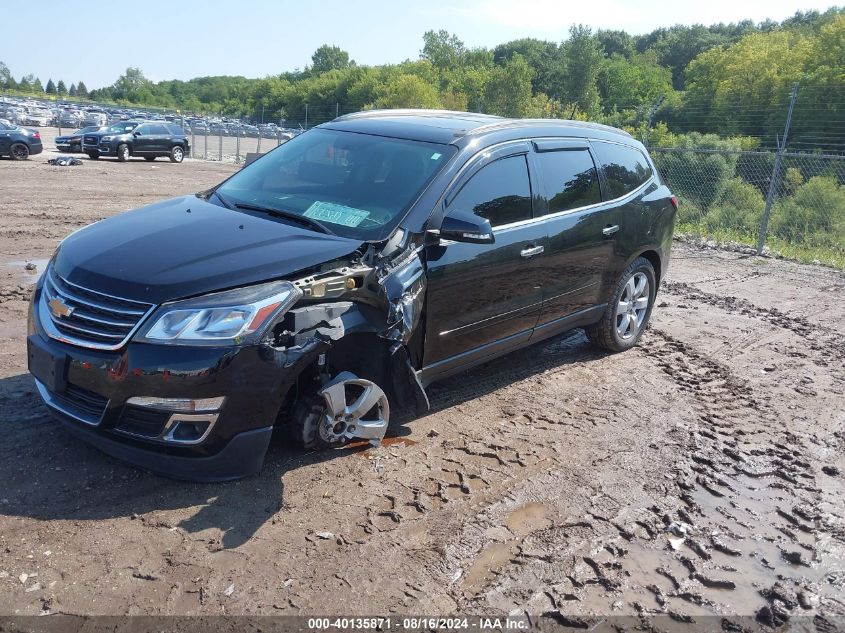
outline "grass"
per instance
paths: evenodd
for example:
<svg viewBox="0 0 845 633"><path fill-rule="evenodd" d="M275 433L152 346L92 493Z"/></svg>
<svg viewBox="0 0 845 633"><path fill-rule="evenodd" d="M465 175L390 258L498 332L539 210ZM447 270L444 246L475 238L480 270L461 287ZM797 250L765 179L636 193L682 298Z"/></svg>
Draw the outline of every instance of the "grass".
<svg viewBox="0 0 845 633"><path fill-rule="evenodd" d="M771 255L806 263L823 265L845 271L845 241L839 246L816 245L790 242L778 237L769 236L766 241L766 252ZM697 223L685 222L677 225L675 234L711 240L721 245L734 244L756 247L757 235L734 229L719 229L711 230Z"/></svg>

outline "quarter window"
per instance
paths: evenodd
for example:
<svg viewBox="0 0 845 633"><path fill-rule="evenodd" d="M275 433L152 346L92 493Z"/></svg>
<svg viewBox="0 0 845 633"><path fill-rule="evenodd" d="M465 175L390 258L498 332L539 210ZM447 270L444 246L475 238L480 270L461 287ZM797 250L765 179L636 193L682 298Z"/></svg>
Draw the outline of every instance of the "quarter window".
<svg viewBox="0 0 845 633"><path fill-rule="evenodd" d="M467 211L487 219L490 223L494 227L532 218L532 207L531 190L526 159L524 155L500 159L487 165L472 177L461 189L449 206L449 211Z"/></svg>
<svg viewBox="0 0 845 633"><path fill-rule="evenodd" d="M621 197L637 188L648 180L652 175L652 169L640 150L628 146L598 141L593 141L593 146L599 161L602 164L609 187L609 199Z"/></svg>
<svg viewBox="0 0 845 633"><path fill-rule="evenodd" d="M538 152L536 156L542 178L544 193L548 201L549 213L557 213L602 202L597 170L589 151L585 149L544 152Z"/></svg>

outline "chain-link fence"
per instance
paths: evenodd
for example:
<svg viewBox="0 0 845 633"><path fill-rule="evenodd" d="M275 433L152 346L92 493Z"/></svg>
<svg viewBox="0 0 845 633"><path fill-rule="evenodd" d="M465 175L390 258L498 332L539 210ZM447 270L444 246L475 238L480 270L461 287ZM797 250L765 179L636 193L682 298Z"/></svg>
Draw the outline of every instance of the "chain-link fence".
<svg viewBox="0 0 845 633"><path fill-rule="evenodd" d="M783 152L779 166L776 152L760 151L731 151L681 148L651 148L651 154L662 177L680 200L678 232L719 242L727 241L756 246L762 242L773 252L841 267L845 266L845 156ZM765 229L762 222L768 208L770 216Z"/></svg>

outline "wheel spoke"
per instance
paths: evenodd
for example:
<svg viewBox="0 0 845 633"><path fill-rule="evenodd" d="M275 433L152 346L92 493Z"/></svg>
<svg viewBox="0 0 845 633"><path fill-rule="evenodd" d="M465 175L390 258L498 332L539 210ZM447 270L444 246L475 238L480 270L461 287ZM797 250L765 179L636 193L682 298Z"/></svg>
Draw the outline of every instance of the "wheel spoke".
<svg viewBox="0 0 845 633"><path fill-rule="evenodd" d="M617 310L616 312L617 316L627 314L630 303L631 302L619 300L621 301L618 304Z"/></svg>
<svg viewBox="0 0 845 633"><path fill-rule="evenodd" d="M638 298L642 296L648 292L648 281L645 275L639 274L634 277L635 288L634 293L634 297Z"/></svg>
<svg viewBox="0 0 845 633"><path fill-rule="evenodd" d="M644 297L640 297L634 301L634 309L639 310L647 308L649 299L647 295Z"/></svg>
<svg viewBox="0 0 845 633"><path fill-rule="evenodd" d="M328 408L333 417L337 417L344 413L346 406L346 390L344 382L339 382L325 388L322 392Z"/></svg>
<svg viewBox="0 0 845 633"><path fill-rule="evenodd" d="M627 282L623 293L623 297L627 296L629 301L635 298L635 281L633 276Z"/></svg>
<svg viewBox="0 0 845 633"><path fill-rule="evenodd" d="M621 323L617 327L617 331L621 336L625 337L628 329L630 325L631 319L630 315L626 313L623 315Z"/></svg>
<svg viewBox="0 0 845 633"><path fill-rule="evenodd" d="M359 420L365 416L379 401L382 394L373 385L365 388L363 392L346 410L347 414L352 416L355 420Z"/></svg>

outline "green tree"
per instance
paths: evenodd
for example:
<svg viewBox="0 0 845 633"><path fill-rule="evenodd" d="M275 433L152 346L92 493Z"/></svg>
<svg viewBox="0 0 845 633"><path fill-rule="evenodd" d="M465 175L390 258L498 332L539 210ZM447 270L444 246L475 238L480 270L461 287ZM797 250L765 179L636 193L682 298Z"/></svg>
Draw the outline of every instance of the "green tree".
<svg viewBox="0 0 845 633"><path fill-rule="evenodd" d="M312 62L311 71L315 74L320 74L331 70L347 68L350 64L349 54L336 46L323 45L316 50L312 56Z"/></svg>
<svg viewBox="0 0 845 633"><path fill-rule="evenodd" d="M489 113L507 117L526 117L532 112L532 81L534 72L525 59L521 54L516 53L502 66L496 67L492 72L486 87L485 104L485 111Z"/></svg>
<svg viewBox="0 0 845 633"><path fill-rule="evenodd" d="M83 81L79 81L76 86L77 97L87 98L88 94L88 90Z"/></svg>
<svg viewBox="0 0 845 633"><path fill-rule="evenodd" d="M845 207L845 186L839 184L835 177L825 176L815 176L799 187L794 195L778 201L772 214L770 233L792 242L802 242L812 245L836 245L845 252L845 215L841 212Z"/></svg>
<svg viewBox="0 0 845 633"><path fill-rule="evenodd" d="M653 53L639 54L634 53L627 59L618 54L614 54L603 62L598 77L598 85L602 103L605 111L643 106L654 102L660 96L673 92L670 70L658 64Z"/></svg>
<svg viewBox="0 0 845 633"><path fill-rule="evenodd" d="M142 97L142 93L147 94L152 83L145 77L140 69L135 67L128 67L126 70L111 87L111 92L114 99L138 103ZM214 96L219 98L219 94Z"/></svg>
<svg viewBox="0 0 845 633"><path fill-rule="evenodd" d="M629 34L622 30L605 30L599 29L596 33L596 37L604 50L606 56L610 57L614 55L619 55L625 58L632 56L636 51L635 39Z"/></svg>
<svg viewBox="0 0 845 633"><path fill-rule="evenodd" d="M441 107L437 89L432 85L424 81L415 75L407 74L401 74L392 79L384 88L383 94L375 101L375 106L379 108L437 108Z"/></svg>
<svg viewBox="0 0 845 633"><path fill-rule="evenodd" d="M59 80L57 85L56 87L56 91L58 95L66 95L67 93L67 89L63 80Z"/></svg>
<svg viewBox="0 0 845 633"><path fill-rule="evenodd" d="M56 87L52 79L50 78L47 83L46 86L45 92L49 95L55 95L56 93Z"/></svg>
<svg viewBox="0 0 845 633"><path fill-rule="evenodd" d="M42 93L44 92L44 88L40 78L36 77L32 83L33 89L33 90L37 92Z"/></svg>
<svg viewBox="0 0 845 633"><path fill-rule="evenodd" d="M599 107L598 77L604 58L603 50L599 41L588 27L581 25L573 25L570 29L570 38L563 43L562 47L566 68L566 74L562 91L562 100L575 105L583 112L589 115L595 113Z"/></svg>
<svg viewBox="0 0 845 633"><path fill-rule="evenodd" d="M562 79L565 73L565 62L562 56L560 48L557 43L531 38L525 38L498 45L493 51L493 59L494 63L501 66L511 59L514 54L520 54L534 71L534 77L532 81L532 87L535 93L541 92L550 95L557 95L562 83Z"/></svg>
<svg viewBox="0 0 845 633"><path fill-rule="evenodd" d="M76 97L77 95L77 89L76 84L72 83L68 91L69 96Z"/></svg>
<svg viewBox="0 0 845 633"><path fill-rule="evenodd" d="M724 185L723 192L705 217L705 225L710 232L722 229L730 229L749 235L754 235L759 228L765 204L765 199L758 188L742 179L734 177L729 179Z"/></svg>
<svg viewBox="0 0 845 633"><path fill-rule="evenodd" d="M466 50L463 42L455 35L444 30L434 31L430 30L423 34L424 45L421 53L421 57L431 62L433 66L441 70L457 67L462 64Z"/></svg>
<svg viewBox="0 0 845 633"><path fill-rule="evenodd" d="M0 61L0 86L5 87L9 87L9 82L13 79L10 71L8 67L4 62Z"/></svg>

